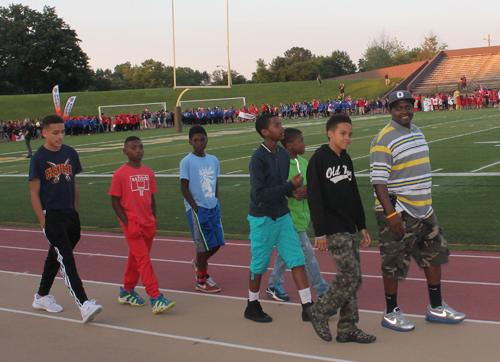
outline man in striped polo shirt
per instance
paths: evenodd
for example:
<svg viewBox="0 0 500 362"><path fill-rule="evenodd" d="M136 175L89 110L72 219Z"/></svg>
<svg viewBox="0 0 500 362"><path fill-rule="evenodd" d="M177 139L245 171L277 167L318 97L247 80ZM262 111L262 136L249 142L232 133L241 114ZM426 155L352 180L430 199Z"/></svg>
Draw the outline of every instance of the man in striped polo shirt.
<svg viewBox="0 0 500 362"><path fill-rule="evenodd" d="M449 251L433 209L431 193L432 182L429 149L424 136L419 128L412 123L414 99L409 91L396 91L389 95L389 107L392 119L373 140L370 152L370 177L376 196L375 216L379 226L379 244L382 261L382 272L387 306L382 319L382 326L399 331L411 331L416 326L405 318L397 303L398 282L406 278L412 256L420 267L424 269L427 280L430 299L430 304L427 308L426 321L456 323L465 319L465 314L457 312L446 304L441 297L441 265L448 262Z"/></svg>

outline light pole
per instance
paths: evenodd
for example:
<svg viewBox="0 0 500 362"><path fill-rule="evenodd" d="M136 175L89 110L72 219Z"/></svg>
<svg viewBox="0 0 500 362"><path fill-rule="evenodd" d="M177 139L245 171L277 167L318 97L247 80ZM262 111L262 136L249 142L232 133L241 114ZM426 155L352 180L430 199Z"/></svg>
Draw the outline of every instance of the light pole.
<svg viewBox="0 0 500 362"><path fill-rule="evenodd" d="M488 42L488 47L490 47L490 35L489 33L487 39L485 38L483 38L483 40L487 40Z"/></svg>

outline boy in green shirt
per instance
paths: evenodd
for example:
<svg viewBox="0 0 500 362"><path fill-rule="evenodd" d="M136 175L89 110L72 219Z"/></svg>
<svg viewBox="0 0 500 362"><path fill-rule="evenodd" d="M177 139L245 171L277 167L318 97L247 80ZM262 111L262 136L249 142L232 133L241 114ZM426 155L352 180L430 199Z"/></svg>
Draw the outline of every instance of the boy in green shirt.
<svg viewBox="0 0 500 362"><path fill-rule="evenodd" d="M317 295L320 298L330 285L322 278L318 263L314 255L314 251L310 242L307 232L309 228L310 218L310 213L307 201L307 181L305 176L302 185L298 188L294 194L295 197L287 197L289 207L293 223L297 230L301 246L304 252L306 264L306 272ZM305 154L305 147L304 136L300 130L293 128L288 128L284 130L284 138L281 142L290 155L290 168L288 181L294 176L301 173L305 175L308 165L307 160L299 155ZM269 297L279 301L288 301L289 297L282 287L284 280L283 276L287 266L279 254L276 258L274 268L269 280L266 295Z"/></svg>

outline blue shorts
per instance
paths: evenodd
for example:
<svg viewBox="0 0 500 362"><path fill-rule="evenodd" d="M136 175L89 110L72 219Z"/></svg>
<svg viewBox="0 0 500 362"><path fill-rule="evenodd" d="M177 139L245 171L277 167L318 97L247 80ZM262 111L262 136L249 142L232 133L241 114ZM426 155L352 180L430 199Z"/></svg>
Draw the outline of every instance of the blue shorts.
<svg viewBox="0 0 500 362"><path fill-rule="evenodd" d="M220 213L220 207L218 203L217 206L211 209L200 207L198 207L198 214L195 213L193 209L188 210L187 214L192 234L196 247L196 252L204 252L219 246L225 245L225 242Z"/></svg>
<svg viewBox="0 0 500 362"><path fill-rule="evenodd" d="M250 271L254 274L263 274L267 269L269 265L271 255L275 246L288 267L291 269L295 267L305 265L305 259L296 228L293 224L290 213L275 220L269 217L254 217L249 215L247 219L250 225L251 255Z"/></svg>

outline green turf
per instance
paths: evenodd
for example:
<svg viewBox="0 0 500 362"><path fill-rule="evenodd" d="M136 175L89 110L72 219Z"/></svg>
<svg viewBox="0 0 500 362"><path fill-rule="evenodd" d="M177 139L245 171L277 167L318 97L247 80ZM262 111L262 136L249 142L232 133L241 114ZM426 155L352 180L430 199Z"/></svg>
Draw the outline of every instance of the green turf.
<svg viewBox="0 0 500 362"><path fill-rule="evenodd" d="M435 176L433 180L433 204L446 237L453 248L498 250L500 246L500 231L498 198L499 188L498 176L473 177ZM442 168L441 173L467 173L500 160L500 143L479 143L478 142L500 142L500 111L496 109L421 113L415 114L414 123L422 129L430 146L432 170ZM207 127L209 135L208 152L217 156L221 162L221 173L233 176L219 178L221 207L225 232L227 238L247 238L249 230L247 220L250 187L248 177L235 177L241 174L248 174L248 164L251 154L261 141L251 122ZM82 177L86 175L110 173L126 161L121 144L129 132L75 137L66 137L64 142L78 149L84 169L83 174L77 178L79 186L81 219L84 228L98 228L102 230L119 230L119 224L112 209L108 193L111 177ZM146 154L143 162L157 173L158 192L157 199L159 233L189 235L189 228L183 204L178 177L159 177L178 173L179 162L191 150L185 133L177 134L171 129L135 131L144 141ZM27 174L29 161L21 157L25 155L24 142L0 143L0 177L0 192L2 196L2 207L0 211L0 225L37 225L37 219L31 207L27 177L17 178L4 175ZM388 115L375 115L367 117L353 116L354 139L348 150L353 160L372 238L377 239L376 224L372 209L374 201L373 190L367 177L369 165L369 149L372 139L389 120ZM318 120L306 119L295 121L284 121L285 126L299 127L304 133L308 150L304 156L309 159L313 150L326 141L324 127L326 119ZM500 172L500 163L482 170L486 172ZM44 141L32 141L34 148L40 146Z"/></svg>
<svg viewBox="0 0 500 362"><path fill-rule="evenodd" d="M297 82L235 85L230 89L193 89L184 94L181 100L191 100L245 97L247 105L264 103L272 105L278 105L282 102L310 101L315 98L319 100L336 99L339 94L339 81L324 81L322 87L318 87L316 80L315 81ZM90 115L97 115L99 106L161 102L167 102L168 109L172 110L182 89L160 88L156 89L128 90L117 91L99 92L64 93L64 89L61 89L61 103L63 108L67 99L73 95L78 96L71 114L75 116ZM4 121L42 118L47 114L54 113L54 109L51 94L0 96L0 119ZM346 96L374 98L388 91L383 79L370 79L368 80L359 80L345 81L345 91ZM136 108L131 110L121 109L114 111L104 110L110 114L137 112ZM241 100L237 100L233 106L237 107L241 106ZM156 110L155 106L147 107ZM156 108L161 109L161 105Z"/></svg>

